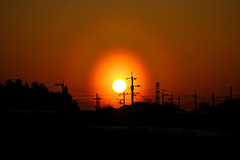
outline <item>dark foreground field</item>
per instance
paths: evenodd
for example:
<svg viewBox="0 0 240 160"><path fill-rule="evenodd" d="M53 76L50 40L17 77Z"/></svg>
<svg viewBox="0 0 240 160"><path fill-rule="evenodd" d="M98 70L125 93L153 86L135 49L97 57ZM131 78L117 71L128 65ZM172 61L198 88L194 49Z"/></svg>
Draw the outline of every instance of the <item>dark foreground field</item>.
<svg viewBox="0 0 240 160"><path fill-rule="evenodd" d="M226 142L236 142L240 140L240 135L238 122L234 119L226 121L220 117L210 117L204 114L191 113L182 113L158 115L150 115L146 117L146 114L142 115L140 114L122 115L118 113L108 112L99 112L83 111L75 114L71 113L66 114L54 112L18 112L1 115L1 128L2 138L6 140L27 140L39 142L47 140L54 141L97 142L109 142L128 143L135 142L139 143L143 142L147 143L164 144L174 144L183 143L183 142L207 144L211 143L216 144Z"/></svg>
<svg viewBox="0 0 240 160"><path fill-rule="evenodd" d="M140 158L144 155L148 158L152 156L152 158L165 156L172 157L183 157L193 154L196 156L209 154L209 153L221 155L223 153L228 153L227 150L232 152L237 153L240 137L239 131L237 130L238 126L232 129L227 125L217 125L218 123L211 121L204 115L195 114L193 119L191 114L167 115L147 117L148 121L140 115L115 115L111 112L82 111L78 113L72 113L66 114L54 112L18 112L1 115L1 146L4 146L4 152L9 153L8 155L29 155L30 153L37 157L46 154L54 154L54 157L59 156L70 153L78 157L89 156L93 158L100 155L127 158L124 156L136 156ZM119 114L117 111L115 114Z"/></svg>

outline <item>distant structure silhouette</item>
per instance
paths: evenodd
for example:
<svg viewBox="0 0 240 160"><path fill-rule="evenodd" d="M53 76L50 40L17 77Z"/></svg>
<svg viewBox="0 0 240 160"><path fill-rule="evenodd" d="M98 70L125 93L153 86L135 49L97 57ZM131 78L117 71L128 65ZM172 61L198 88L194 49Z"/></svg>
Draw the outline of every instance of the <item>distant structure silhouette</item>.
<svg viewBox="0 0 240 160"><path fill-rule="evenodd" d="M158 104L160 104L160 82L156 82L156 93L155 102Z"/></svg>
<svg viewBox="0 0 240 160"><path fill-rule="evenodd" d="M164 98L164 97L170 95L168 94L164 94L164 91L166 91L166 90L162 90L162 105L165 105Z"/></svg>
<svg viewBox="0 0 240 160"><path fill-rule="evenodd" d="M122 94L123 94L123 105L125 105L125 94L126 96L125 89Z"/></svg>
<svg viewBox="0 0 240 160"><path fill-rule="evenodd" d="M212 94L212 107L216 106L215 105L214 102L215 104L215 97L213 92Z"/></svg>
<svg viewBox="0 0 240 160"><path fill-rule="evenodd" d="M125 92L125 89L123 92L118 95L121 96L122 94L123 98L121 99L120 100L120 104L125 105L126 99L126 95L127 95L129 94Z"/></svg>
<svg viewBox="0 0 240 160"><path fill-rule="evenodd" d="M131 77L126 78L126 80L131 79L131 103L133 106L134 100L134 94L135 96L134 91L134 87L140 87L140 85L134 85L134 80L138 79L133 77L133 72L131 72Z"/></svg>
<svg viewBox="0 0 240 160"><path fill-rule="evenodd" d="M173 102L173 96L171 92L170 97L170 99L169 99L172 106Z"/></svg>
<svg viewBox="0 0 240 160"><path fill-rule="evenodd" d="M98 93L96 93L96 98L94 98L96 101L96 107L95 105L96 110L97 110L101 109L100 104L100 100L103 99L99 97Z"/></svg>
<svg viewBox="0 0 240 160"><path fill-rule="evenodd" d="M194 102L195 106L195 111L197 111L197 103L198 105L197 101L198 97L197 92L196 90L194 95L195 99L195 104Z"/></svg>
<svg viewBox="0 0 240 160"><path fill-rule="evenodd" d="M64 78L62 83L56 83L55 86L61 86L62 88L62 92L63 94L64 86Z"/></svg>
<svg viewBox="0 0 240 160"><path fill-rule="evenodd" d="M180 110L180 96L178 96L178 110Z"/></svg>
<svg viewBox="0 0 240 160"><path fill-rule="evenodd" d="M230 88L230 101L232 101L232 85Z"/></svg>

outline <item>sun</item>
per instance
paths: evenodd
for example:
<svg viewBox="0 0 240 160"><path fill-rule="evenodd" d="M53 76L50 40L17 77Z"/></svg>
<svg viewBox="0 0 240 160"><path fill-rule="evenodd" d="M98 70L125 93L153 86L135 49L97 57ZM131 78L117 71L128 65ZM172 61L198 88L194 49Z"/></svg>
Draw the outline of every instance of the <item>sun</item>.
<svg viewBox="0 0 240 160"><path fill-rule="evenodd" d="M123 92L126 88L127 86L125 82L126 81L120 80L116 80L116 82L115 80L112 86L112 87L114 91L119 93Z"/></svg>

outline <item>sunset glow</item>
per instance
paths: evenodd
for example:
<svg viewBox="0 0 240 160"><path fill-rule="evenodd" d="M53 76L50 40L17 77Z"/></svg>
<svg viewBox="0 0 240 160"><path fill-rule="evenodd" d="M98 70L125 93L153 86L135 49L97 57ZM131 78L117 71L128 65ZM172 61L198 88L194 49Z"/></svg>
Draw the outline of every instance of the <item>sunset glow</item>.
<svg viewBox="0 0 240 160"><path fill-rule="evenodd" d="M95 57L96 60L93 63L92 67L90 71L92 74L89 76L91 77L89 83L93 84L95 86L100 86L96 88L93 93L101 93L104 97L104 95L108 95L109 98L114 99L118 98L116 94L117 93L112 90L112 83L116 80L120 79L125 80L129 77L131 76L131 71L133 71L134 76L138 78L135 83L140 84L142 87L137 90L141 91L149 89L147 85L151 78L150 70L147 63L144 62L138 54L137 52L129 49L121 48L115 48L111 49L107 49L106 51L101 52L100 57ZM127 81L126 81L128 88L126 88L127 93L128 91L130 92L131 81L129 80ZM130 99L127 99L125 102L130 103Z"/></svg>

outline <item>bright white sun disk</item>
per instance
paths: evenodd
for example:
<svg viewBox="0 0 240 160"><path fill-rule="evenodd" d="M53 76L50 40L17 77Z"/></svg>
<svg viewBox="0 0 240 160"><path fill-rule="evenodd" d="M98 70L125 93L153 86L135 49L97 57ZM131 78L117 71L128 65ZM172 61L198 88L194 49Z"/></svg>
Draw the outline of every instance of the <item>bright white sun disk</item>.
<svg viewBox="0 0 240 160"><path fill-rule="evenodd" d="M112 86L112 87L114 91L119 93L123 92L126 88L126 83L122 80L116 80L116 82L115 80Z"/></svg>

